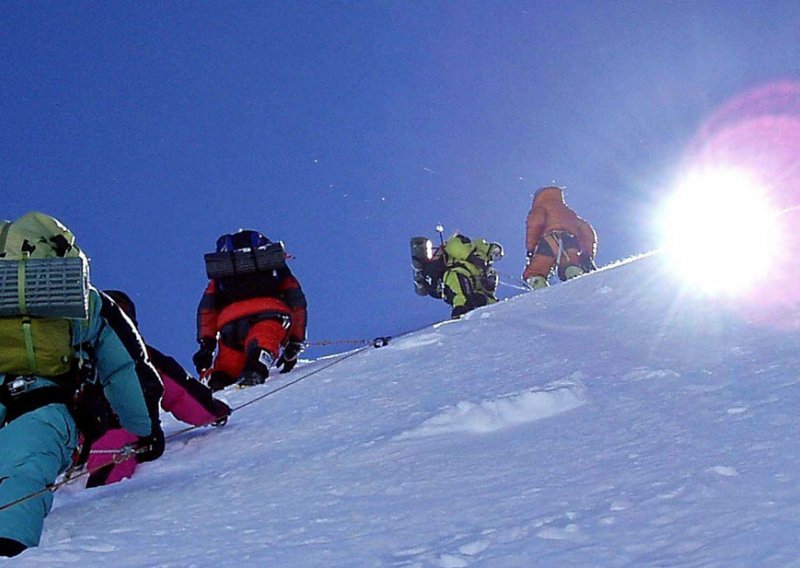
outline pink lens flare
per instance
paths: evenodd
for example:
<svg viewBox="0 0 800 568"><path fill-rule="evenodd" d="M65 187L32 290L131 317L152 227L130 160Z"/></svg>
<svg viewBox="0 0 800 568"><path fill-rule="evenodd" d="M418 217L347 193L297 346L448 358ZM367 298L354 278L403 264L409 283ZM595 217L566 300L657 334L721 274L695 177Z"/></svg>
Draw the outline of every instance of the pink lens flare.
<svg viewBox="0 0 800 568"><path fill-rule="evenodd" d="M775 222L779 229L777 242L764 241L764 252L774 252L774 261L766 273L750 274L748 258L742 258L732 277L756 279L759 283L754 292L732 302L733 308L757 323L781 327L800 327L800 82L785 80L761 86L729 101L710 116L701 126L685 152L683 171L732 168L749 172L767 188L771 208L776 210ZM757 232L743 225L739 233L721 237L722 246L733 246L745 239L759 239Z"/></svg>

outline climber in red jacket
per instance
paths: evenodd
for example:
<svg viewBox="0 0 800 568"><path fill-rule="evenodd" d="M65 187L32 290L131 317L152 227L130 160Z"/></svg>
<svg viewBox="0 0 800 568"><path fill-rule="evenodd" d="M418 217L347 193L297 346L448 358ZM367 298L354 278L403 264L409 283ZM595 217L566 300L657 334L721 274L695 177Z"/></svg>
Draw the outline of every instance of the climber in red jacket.
<svg viewBox="0 0 800 568"><path fill-rule="evenodd" d="M219 390L231 384L254 385L263 383L269 377L269 369L274 363L285 372L291 371L305 346L307 314L306 298L298 281L286 264L282 242L274 243L257 231L241 229L238 233L222 235L217 242L217 252L206 256L206 266L210 279L198 307L197 338L200 347L192 359L198 371L208 377L208 385L213 390ZM213 262L220 262L224 267L220 270L214 269Z"/></svg>

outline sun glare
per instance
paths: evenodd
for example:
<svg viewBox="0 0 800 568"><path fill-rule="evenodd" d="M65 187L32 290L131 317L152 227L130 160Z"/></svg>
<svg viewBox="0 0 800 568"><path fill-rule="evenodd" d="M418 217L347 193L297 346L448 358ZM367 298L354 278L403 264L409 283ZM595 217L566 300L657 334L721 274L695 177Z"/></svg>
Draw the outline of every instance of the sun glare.
<svg viewBox="0 0 800 568"><path fill-rule="evenodd" d="M660 222L662 248L666 254L673 271L693 289L704 293L736 296L750 291L770 265L777 245L776 212L771 207L767 189L752 177L741 171L728 169L697 172L686 178L662 207Z"/></svg>

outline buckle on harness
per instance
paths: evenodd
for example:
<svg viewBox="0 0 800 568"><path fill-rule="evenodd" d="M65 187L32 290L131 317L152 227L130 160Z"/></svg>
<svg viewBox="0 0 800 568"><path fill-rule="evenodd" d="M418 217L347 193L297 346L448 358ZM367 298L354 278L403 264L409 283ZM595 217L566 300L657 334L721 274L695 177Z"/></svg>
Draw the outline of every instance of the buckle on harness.
<svg viewBox="0 0 800 568"><path fill-rule="evenodd" d="M19 376L4 384L4 386L9 395L13 397L26 392L30 386L36 382L36 378L29 376Z"/></svg>

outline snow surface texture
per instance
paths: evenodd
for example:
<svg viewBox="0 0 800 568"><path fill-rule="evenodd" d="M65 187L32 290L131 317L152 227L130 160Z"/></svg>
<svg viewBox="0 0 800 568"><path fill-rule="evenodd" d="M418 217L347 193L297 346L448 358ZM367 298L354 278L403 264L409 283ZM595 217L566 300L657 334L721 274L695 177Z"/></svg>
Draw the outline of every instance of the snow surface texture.
<svg viewBox="0 0 800 568"><path fill-rule="evenodd" d="M798 462L800 391L800 334L764 329L740 320L709 301L689 296L662 271L656 254L469 313L467 317L394 339L387 348L367 349L235 413L225 428L196 430L171 439L161 460L141 466L134 479L91 491L74 484L57 491L41 545L8 562L16 566L210 567L215 566L331 567L800 566L800 468ZM299 365L290 375L276 375L266 385L224 393L235 407L335 360L329 358ZM165 416L168 434L184 426Z"/></svg>

